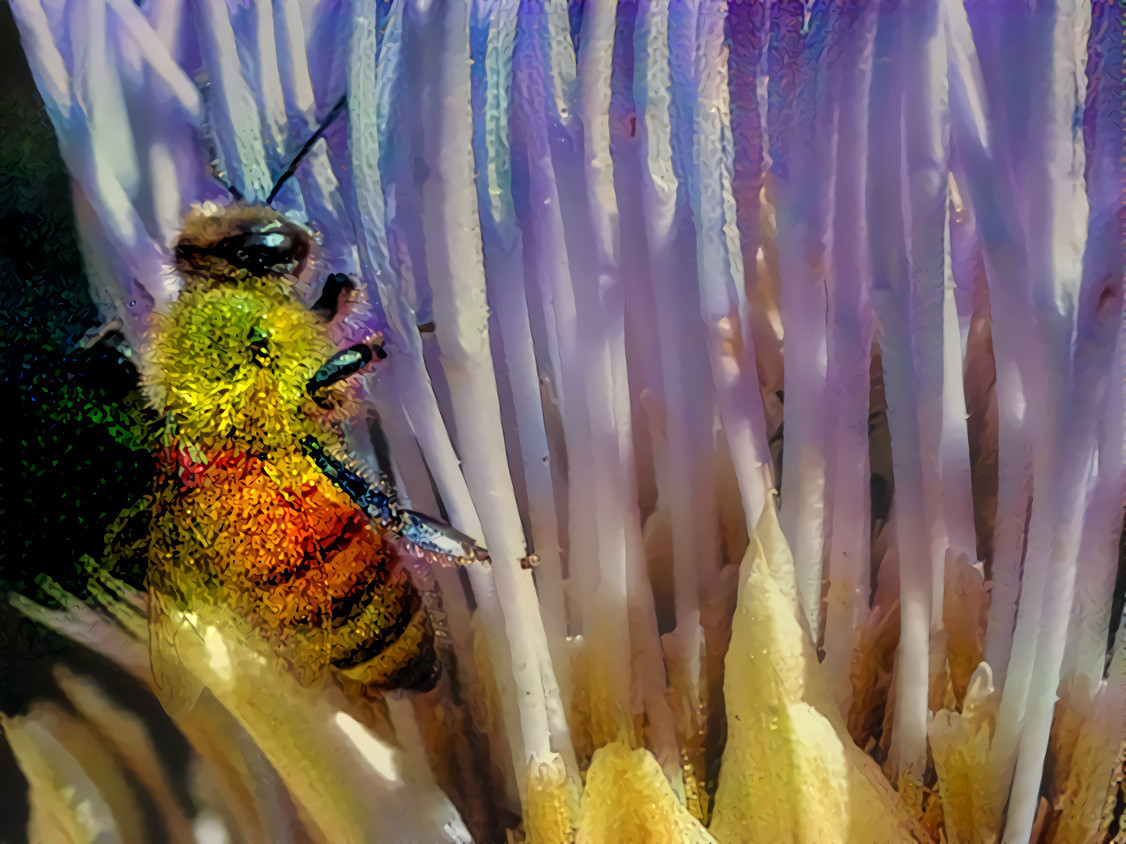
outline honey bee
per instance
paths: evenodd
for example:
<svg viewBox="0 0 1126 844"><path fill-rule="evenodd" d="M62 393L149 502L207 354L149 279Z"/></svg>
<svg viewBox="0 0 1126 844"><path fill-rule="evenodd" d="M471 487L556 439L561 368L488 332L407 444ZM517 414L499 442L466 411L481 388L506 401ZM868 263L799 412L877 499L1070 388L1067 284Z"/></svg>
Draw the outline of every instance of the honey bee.
<svg viewBox="0 0 1126 844"><path fill-rule="evenodd" d="M229 205L203 204L189 212L173 252L175 269L184 282L180 294L165 312L154 314L142 382L147 401L162 419L156 485L150 502L145 553L151 618L158 620L169 607L217 597L263 633L302 675L329 674L377 688L431 689L438 675L433 625L421 593L411 579L403 556L486 564L489 555L469 537L425 515L402 509L387 475L374 479L348 457L339 423L350 402L345 380L385 356L380 337L339 351L329 339L322 314L304 304L297 292L309 273L317 242L310 231L273 208L236 201Z"/></svg>

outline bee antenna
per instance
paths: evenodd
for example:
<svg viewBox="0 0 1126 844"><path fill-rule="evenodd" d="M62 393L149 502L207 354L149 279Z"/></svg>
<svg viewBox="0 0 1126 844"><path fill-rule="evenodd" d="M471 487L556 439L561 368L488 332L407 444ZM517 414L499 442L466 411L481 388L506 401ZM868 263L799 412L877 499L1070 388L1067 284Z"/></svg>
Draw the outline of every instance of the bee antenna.
<svg viewBox="0 0 1126 844"><path fill-rule="evenodd" d="M316 130L294 157L285 171L279 176L266 200L266 205L270 205L273 201L286 181L293 176L302 160L344 109L347 103L347 92L337 102L322 121Z"/></svg>
<svg viewBox="0 0 1126 844"><path fill-rule="evenodd" d="M216 165L212 164L208 166L212 177L229 192L235 201L243 201L245 197L240 190L224 177L218 169Z"/></svg>

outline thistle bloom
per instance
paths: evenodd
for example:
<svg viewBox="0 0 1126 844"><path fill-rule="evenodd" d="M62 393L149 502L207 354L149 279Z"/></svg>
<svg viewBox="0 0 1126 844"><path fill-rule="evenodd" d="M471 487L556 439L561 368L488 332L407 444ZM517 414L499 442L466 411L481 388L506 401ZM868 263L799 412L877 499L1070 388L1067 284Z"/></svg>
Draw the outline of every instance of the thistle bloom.
<svg viewBox="0 0 1126 844"><path fill-rule="evenodd" d="M1111 1L1078 2L651 0L426 3L403 0L209 0L170 2L12 0L26 53L71 176L88 273L100 307L144 359L149 327L180 292L168 252L190 207L234 192L257 204L340 97L346 105L272 203L321 237L317 274L347 273L360 295L331 328L342 346L383 331L389 355L365 384L387 430L400 496L418 510L438 513L489 549L493 565L433 571L449 634L448 665L486 745L470 747L451 716L401 692L370 701L300 684L253 634L216 606L179 606L178 668L206 695L169 715L192 747L192 814L172 798L157 746L89 678L59 673L72 710L41 703L3 726L31 789L33 835L42 840L140 839L143 790L174 838L290 840L299 826L321 840L460 841L521 836L530 841L1099 841L1126 832L1114 812L1126 732L1126 625L1113 615L1126 483L1122 196L1122 14ZM16 599L23 612L111 657L151 690L144 599L104 572L94 581L98 609L69 600L56 612ZM349 428L355 454L373 453L366 427Z"/></svg>

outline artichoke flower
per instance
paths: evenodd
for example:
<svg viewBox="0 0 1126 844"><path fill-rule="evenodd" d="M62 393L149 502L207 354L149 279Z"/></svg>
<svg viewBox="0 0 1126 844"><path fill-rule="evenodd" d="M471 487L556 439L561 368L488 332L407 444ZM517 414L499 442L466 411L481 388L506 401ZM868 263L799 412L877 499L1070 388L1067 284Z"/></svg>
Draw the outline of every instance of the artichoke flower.
<svg viewBox="0 0 1126 844"><path fill-rule="evenodd" d="M406 549L435 631L436 689L391 689L293 664L222 589L188 588L160 608L108 560L90 560L89 602L42 578L47 602L12 596L21 614L97 656L81 667L58 665L51 693L0 720L26 785L31 841L742 842L1088 842L1120 840L1126 717L1126 625L1120 616L1126 464L1126 354L1122 266L1122 17L1116 4L761 0L463 0L11 1L25 53L72 181L77 225L94 301L143 369L196 366L210 338L187 326L183 360L156 359L151 336L184 288L171 253L189 208L210 202L268 205L318 238L316 265L292 294L315 314L332 278L349 282L324 331L343 349L382 334L387 359L362 372L343 429L352 461L389 479L405 509L442 517L491 559L453 568ZM259 548L274 545L283 527L246 520Z"/></svg>

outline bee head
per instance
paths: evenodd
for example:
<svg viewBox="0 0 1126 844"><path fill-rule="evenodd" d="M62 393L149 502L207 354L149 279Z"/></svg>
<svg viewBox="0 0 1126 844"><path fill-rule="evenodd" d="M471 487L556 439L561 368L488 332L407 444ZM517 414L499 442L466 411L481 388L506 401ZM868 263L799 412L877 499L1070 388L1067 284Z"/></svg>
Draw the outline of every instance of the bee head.
<svg viewBox="0 0 1126 844"><path fill-rule="evenodd" d="M270 207L239 204L225 206L207 203L193 208L186 218L183 229L174 249L175 268L189 282L197 279L218 280L237 280L248 277L301 277L307 267L315 247L313 235L306 229Z"/></svg>

